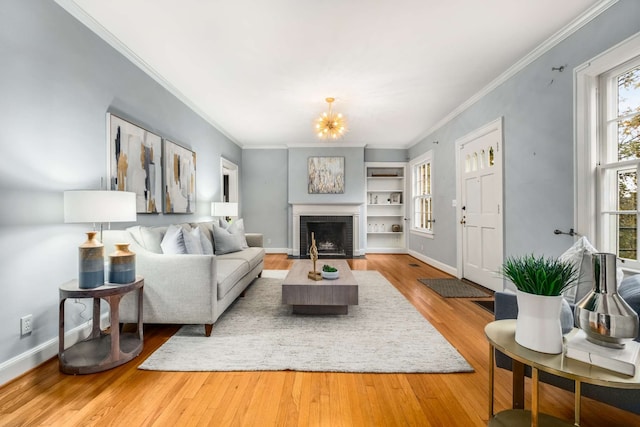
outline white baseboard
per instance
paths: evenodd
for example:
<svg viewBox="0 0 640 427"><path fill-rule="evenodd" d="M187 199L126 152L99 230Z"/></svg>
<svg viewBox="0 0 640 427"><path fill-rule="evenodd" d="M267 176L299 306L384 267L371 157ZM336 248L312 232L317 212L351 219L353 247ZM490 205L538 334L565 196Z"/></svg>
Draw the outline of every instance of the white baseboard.
<svg viewBox="0 0 640 427"><path fill-rule="evenodd" d="M57 356L58 352L59 341L57 337L49 340L19 355L0 364L0 386L1 386L15 379L45 362ZM65 346L66 348L86 338L90 335L93 321L89 320L65 333ZM103 328L109 325L109 313L103 313L101 317L101 327Z"/></svg>
<svg viewBox="0 0 640 427"><path fill-rule="evenodd" d="M443 263L412 250L409 250L408 253L415 258L438 269L450 274L455 277L458 277L457 268Z"/></svg>
<svg viewBox="0 0 640 427"><path fill-rule="evenodd" d="M264 248L266 253L271 254L290 254L290 250L287 248Z"/></svg>

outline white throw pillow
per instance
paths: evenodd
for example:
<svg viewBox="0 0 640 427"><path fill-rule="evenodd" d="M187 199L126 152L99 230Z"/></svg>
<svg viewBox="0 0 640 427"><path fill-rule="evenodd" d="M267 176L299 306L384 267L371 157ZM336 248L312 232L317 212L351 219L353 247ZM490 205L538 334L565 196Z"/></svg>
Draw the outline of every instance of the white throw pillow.
<svg viewBox="0 0 640 427"><path fill-rule="evenodd" d="M241 237L239 233L233 234L226 230L214 224L213 227L213 231L215 250L215 254L218 255L235 252L242 250L242 241Z"/></svg>
<svg viewBox="0 0 640 427"><path fill-rule="evenodd" d="M182 227L175 225L170 225L167 230L164 236L160 245L164 254L185 254L187 253L182 231Z"/></svg>
<svg viewBox="0 0 640 427"><path fill-rule="evenodd" d="M201 233L199 228L194 228L189 230L184 226L182 233L187 254L203 254L203 250L201 238Z"/></svg>
<svg viewBox="0 0 640 427"><path fill-rule="evenodd" d="M233 234L238 234L241 236L242 248L245 249L249 247L249 246L246 239L244 226L243 219L239 218L241 219L238 219L232 223L230 225L226 230Z"/></svg>
<svg viewBox="0 0 640 427"><path fill-rule="evenodd" d="M565 299L570 303L574 304L580 301L593 287L593 277L592 254L598 252L591 244L585 236L579 239L566 251L559 258L560 261L573 263L579 275L577 285L570 288L563 294Z"/></svg>

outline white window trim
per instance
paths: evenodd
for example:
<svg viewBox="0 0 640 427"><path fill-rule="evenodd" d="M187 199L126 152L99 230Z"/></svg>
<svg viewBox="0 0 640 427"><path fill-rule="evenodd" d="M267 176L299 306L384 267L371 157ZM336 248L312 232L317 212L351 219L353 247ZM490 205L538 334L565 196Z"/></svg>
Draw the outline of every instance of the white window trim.
<svg viewBox="0 0 640 427"><path fill-rule="evenodd" d="M410 219L410 233L416 235L433 239L435 234L434 230L436 226L432 225L432 231L416 228L414 226L414 200L415 178L414 169L416 165L429 161L431 165L431 182L430 184L431 188L432 216L434 209L433 201L434 199L434 184L433 179L434 173L433 150L430 150L411 160L409 164L409 171L410 177L409 186L410 184L409 192L410 206L408 207L408 211Z"/></svg>
<svg viewBox="0 0 640 427"><path fill-rule="evenodd" d="M601 248L602 244L597 226L598 204L597 190L598 132L600 131L598 121L598 98L597 94L598 76L636 57L640 52L640 32L578 67L574 71L574 151L575 155L574 202L574 220L577 233L585 236L593 243L596 248Z"/></svg>

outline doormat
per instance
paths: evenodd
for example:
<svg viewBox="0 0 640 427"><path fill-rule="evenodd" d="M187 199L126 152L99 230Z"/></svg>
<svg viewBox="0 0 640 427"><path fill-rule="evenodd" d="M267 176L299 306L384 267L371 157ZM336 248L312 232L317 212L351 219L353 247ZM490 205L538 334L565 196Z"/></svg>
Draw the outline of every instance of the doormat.
<svg viewBox="0 0 640 427"><path fill-rule="evenodd" d="M472 301L476 304L493 314L494 314L494 300L475 300L477 301Z"/></svg>
<svg viewBox="0 0 640 427"><path fill-rule="evenodd" d="M490 297L491 295L490 291L485 291L475 286L455 278L451 279L441 279L419 278L418 281L424 284L436 292L441 296L445 298L465 298L486 297Z"/></svg>

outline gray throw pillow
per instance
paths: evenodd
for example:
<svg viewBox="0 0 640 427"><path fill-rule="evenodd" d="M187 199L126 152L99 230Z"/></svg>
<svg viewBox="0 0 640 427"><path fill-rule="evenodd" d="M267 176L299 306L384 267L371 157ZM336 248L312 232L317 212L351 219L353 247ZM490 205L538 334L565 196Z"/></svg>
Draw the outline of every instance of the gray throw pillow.
<svg viewBox="0 0 640 427"><path fill-rule="evenodd" d="M235 252L242 250L242 239L240 234L233 234L226 230L214 224L213 227L213 231L215 250L215 254L218 255Z"/></svg>
<svg viewBox="0 0 640 427"><path fill-rule="evenodd" d="M626 278L622 280L618 289L618 293L633 310L638 314L640 313L640 274L637 274Z"/></svg>
<svg viewBox="0 0 640 427"><path fill-rule="evenodd" d="M199 228L188 229L188 226L185 227L184 226L182 232L187 254L203 254L203 250L201 238L201 233Z"/></svg>
<svg viewBox="0 0 640 427"><path fill-rule="evenodd" d="M167 230L164 236L160 245L164 254L185 254L187 253L182 233L182 227L175 225L170 225Z"/></svg>

